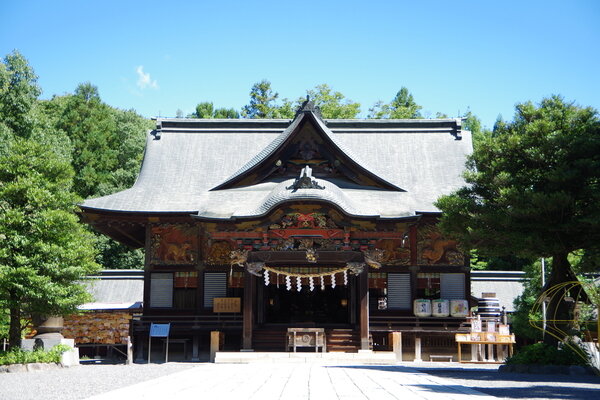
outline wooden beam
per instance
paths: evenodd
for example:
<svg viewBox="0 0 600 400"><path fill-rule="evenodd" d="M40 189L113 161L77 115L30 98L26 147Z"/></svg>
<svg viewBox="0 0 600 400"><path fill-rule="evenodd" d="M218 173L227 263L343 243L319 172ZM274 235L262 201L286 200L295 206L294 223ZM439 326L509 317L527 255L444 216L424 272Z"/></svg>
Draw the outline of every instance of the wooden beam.
<svg viewBox="0 0 600 400"><path fill-rule="evenodd" d="M246 270L244 277L244 293L243 316L243 350L252 350L253 317L254 319L253 310L253 306L255 290L255 277Z"/></svg>
<svg viewBox="0 0 600 400"><path fill-rule="evenodd" d="M144 246L144 242L131 235L122 229L116 224L112 224L110 223L109 222L108 227L113 229L133 242L137 244L141 247L143 247Z"/></svg>
<svg viewBox="0 0 600 400"><path fill-rule="evenodd" d="M271 239L288 239L291 237L310 237L326 239L334 239L343 240L345 232L341 229L314 229L293 228L289 229L276 229L265 232L259 231L227 231L209 232L208 234L211 240L220 240L251 239L264 241L265 237ZM382 231L352 231L349 236L350 240L371 239L390 239L401 240L404 236L406 232L392 231L394 232Z"/></svg>
<svg viewBox="0 0 600 400"><path fill-rule="evenodd" d="M369 350L369 310L368 287L368 271L366 268L359 276L359 290L360 326L361 348L363 350Z"/></svg>

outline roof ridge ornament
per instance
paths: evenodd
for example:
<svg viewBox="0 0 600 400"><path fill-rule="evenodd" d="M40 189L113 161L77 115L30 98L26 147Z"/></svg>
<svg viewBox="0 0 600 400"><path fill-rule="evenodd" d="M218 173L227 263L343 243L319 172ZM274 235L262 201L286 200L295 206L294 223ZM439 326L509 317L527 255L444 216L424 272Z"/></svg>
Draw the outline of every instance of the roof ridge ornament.
<svg viewBox="0 0 600 400"><path fill-rule="evenodd" d="M310 95L307 95L305 100L297 110L295 116L296 119L300 114L307 113L312 113L318 117L319 119L323 120L321 113L320 107L316 106L314 102L310 100Z"/></svg>
<svg viewBox="0 0 600 400"><path fill-rule="evenodd" d="M324 190L326 187L319 185L317 181L313 179L312 174L312 170L307 164L300 172L299 176L294 182L291 186L286 187L287 190L292 190L293 193L299 189L317 189Z"/></svg>

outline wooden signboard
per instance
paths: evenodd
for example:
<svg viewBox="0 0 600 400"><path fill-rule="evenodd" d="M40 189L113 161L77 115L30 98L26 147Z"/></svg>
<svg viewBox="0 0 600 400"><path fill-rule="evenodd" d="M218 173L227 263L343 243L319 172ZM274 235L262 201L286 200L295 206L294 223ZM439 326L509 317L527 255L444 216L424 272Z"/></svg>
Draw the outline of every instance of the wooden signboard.
<svg viewBox="0 0 600 400"><path fill-rule="evenodd" d="M223 298L213 298L213 313L241 313L241 298L235 297L225 297Z"/></svg>

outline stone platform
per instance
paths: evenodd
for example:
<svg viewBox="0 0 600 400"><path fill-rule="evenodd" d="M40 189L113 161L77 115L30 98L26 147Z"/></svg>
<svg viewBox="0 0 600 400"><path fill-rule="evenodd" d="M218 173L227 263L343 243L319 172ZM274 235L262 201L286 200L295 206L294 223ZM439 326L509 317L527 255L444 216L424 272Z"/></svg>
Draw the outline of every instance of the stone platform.
<svg viewBox="0 0 600 400"><path fill-rule="evenodd" d="M397 363L395 353L387 352L360 351L356 353L330 352L327 353L305 352L255 352L247 351L245 352L217 352L215 356L215 363L220 364L238 364L261 363L313 363L325 365L354 364L390 365L394 365Z"/></svg>

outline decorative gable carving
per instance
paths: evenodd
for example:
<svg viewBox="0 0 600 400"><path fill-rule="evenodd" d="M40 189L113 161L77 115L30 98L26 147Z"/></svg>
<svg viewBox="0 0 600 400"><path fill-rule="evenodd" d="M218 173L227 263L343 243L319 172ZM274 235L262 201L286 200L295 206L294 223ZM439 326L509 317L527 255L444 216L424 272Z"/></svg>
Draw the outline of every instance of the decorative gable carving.
<svg viewBox="0 0 600 400"><path fill-rule="evenodd" d="M284 132L236 173L224 182L211 190L218 190L255 185L269 179L283 179L297 177L308 166L316 178L345 180L363 186L372 187L394 191L404 191L372 172L353 155L347 152L336 140L332 133L321 119L314 106L310 107L306 101L303 106L298 112L295 119Z"/></svg>

